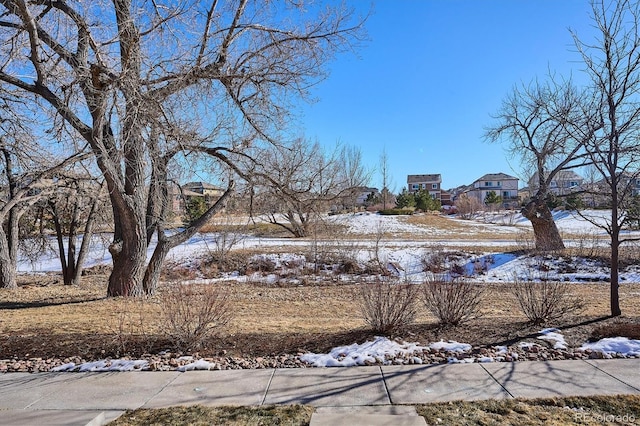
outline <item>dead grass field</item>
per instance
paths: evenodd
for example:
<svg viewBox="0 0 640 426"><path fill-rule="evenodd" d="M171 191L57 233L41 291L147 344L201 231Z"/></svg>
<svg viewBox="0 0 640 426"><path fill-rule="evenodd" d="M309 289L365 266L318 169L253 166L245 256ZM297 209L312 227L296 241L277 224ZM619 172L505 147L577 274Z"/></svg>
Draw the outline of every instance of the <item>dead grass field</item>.
<svg viewBox="0 0 640 426"><path fill-rule="evenodd" d="M4 337L0 345L0 358L70 356L81 347L84 356L115 355L127 352L134 356L153 349L155 344L168 344L163 338L161 306L159 298L135 300L119 298L105 299L106 274L86 280L79 288L50 283L51 279L32 278L13 291L0 290L0 331ZM231 282L220 284L230 291L234 317L228 328L219 339L210 342L204 352L215 353L224 350L236 355L264 355L305 351L325 351L335 346L361 342L376 335L364 323L358 308L357 284L341 285L336 284L280 287L272 285ZM505 285L488 284L483 302L482 317L462 326L445 328L439 327L435 319L421 306L416 323L394 333L392 337L425 343L443 339L488 346L515 342L535 335L542 327L529 325ZM569 344L579 346L588 338L594 326L615 322L640 322L640 284L624 284L620 287L623 318L608 318L608 284L575 284L570 287L574 293L584 298L587 308L582 314L548 325L562 329ZM147 344L126 346L126 339L148 339Z"/></svg>

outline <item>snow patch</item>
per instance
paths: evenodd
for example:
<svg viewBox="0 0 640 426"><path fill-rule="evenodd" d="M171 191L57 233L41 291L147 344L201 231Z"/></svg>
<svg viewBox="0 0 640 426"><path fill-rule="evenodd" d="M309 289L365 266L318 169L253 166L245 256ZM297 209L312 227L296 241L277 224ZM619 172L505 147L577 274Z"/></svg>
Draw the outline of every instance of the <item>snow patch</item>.
<svg viewBox="0 0 640 426"><path fill-rule="evenodd" d="M316 367L344 367L370 365L378 363L391 364L390 359L400 356L412 355L421 352L426 348L418 345L417 343L399 343L388 339L384 337L377 337L372 341L368 341L362 344L355 344L333 348L328 354L322 354L308 353L301 356L301 360Z"/></svg>

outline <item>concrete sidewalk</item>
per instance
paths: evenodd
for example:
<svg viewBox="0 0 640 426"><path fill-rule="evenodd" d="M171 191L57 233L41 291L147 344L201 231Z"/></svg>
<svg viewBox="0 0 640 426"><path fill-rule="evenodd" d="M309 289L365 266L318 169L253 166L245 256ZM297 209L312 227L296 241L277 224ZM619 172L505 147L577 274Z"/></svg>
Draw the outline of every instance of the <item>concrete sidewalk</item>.
<svg viewBox="0 0 640 426"><path fill-rule="evenodd" d="M640 358L609 360L493 363L335 368L280 369L175 372L85 373L7 373L0 376L0 425L70 425L103 424L117 417L126 409L167 407L177 405L230 405L307 404L317 407L351 407L404 405L447 401L521 397L525 398L590 395L640 394Z"/></svg>

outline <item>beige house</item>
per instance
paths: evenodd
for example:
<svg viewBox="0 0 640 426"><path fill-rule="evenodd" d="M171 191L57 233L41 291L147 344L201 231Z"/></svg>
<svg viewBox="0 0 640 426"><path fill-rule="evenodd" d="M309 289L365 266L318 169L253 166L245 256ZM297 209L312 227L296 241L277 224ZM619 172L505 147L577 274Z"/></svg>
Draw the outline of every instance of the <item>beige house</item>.
<svg viewBox="0 0 640 426"><path fill-rule="evenodd" d="M431 196L438 201L442 201L442 191L441 187L442 179L440 174L422 174L418 175L407 175L407 191L410 193L414 193L423 190L428 191Z"/></svg>
<svg viewBox="0 0 640 426"><path fill-rule="evenodd" d="M502 198L503 202L503 207L508 208L513 208L519 206L518 187L518 178L502 173L494 173L492 174L487 174L476 180L469 188L467 193L484 203L488 193L493 192Z"/></svg>
<svg viewBox="0 0 640 426"><path fill-rule="evenodd" d="M208 183L199 181L197 182L190 182L183 185L182 186L183 191L189 191L192 193L199 194L200 196L204 196L207 201L221 197L224 193L224 189L218 187Z"/></svg>
<svg viewBox="0 0 640 426"><path fill-rule="evenodd" d="M555 195L562 196L581 191L584 180L582 177L573 171L569 170L561 170L554 176L549 185L549 191ZM529 185L531 192L535 193L538 189L538 173L535 173L529 181Z"/></svg>

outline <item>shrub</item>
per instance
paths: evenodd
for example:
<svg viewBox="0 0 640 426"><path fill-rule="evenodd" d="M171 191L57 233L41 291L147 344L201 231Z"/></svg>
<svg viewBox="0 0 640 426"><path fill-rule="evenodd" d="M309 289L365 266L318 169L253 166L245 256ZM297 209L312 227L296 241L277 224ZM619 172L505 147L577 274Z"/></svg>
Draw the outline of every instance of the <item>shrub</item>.
<svg viewBox="0 0 640 426"><path fill-rule="evenodd" d="M380 210L378 213L381 215L411 215L414 213L413 210L407 209L395 208L397 209L392 209Z"/></svg>
<svg viewBox="0 0 640 426"><path fill-rule="evenodd" d="M482 299L484 289L481 285L472 283L460 277L448 279L441 277L434 276L422 285L423 290L422 293L424 303L426 307L439 321L443 325L458 325L480 316L480 306Z"/></svg>
<svg viewBox="0 0 640 426"><path fill-rule="evenodd" d="M386 333L409 325L414 321L416 314L416 299L418 286L408 283L402 283L398 280L380 278L372 283L365 283L358 286L357 295L360 307L361 313L366 323L373 328L375 332Z"/></svg>
<svg viewBox="0 0 640 426"><path fill-rule="evenodd" d="M232 312L229 293L221 287L209 284L189 284L175 283L167 288L160 296L160 302L163 315L163 327L168 336L172 339L177 347L182 350L188 350L199 349L206 340L217 335L222 328L231 320Z"/></svg>
<svg viewBox="0 0 640 426"><path fill-rule="evenodd" d="M584 302L580 297L572 295L570 291L570 284L566 282L560 282L541 280L543 281L521 281L516 278L513 285L510 288L512 293L516 298L521 309L530 322L536 325L559 319L569 314L580 312L584 306Z"/></svg>
<svg viewBox="0 0 640 426"><path fill-rule="evenodd" d="M466 271L463 265L464 257L459 252L445 251L436 249L428 252L424 252L420 259L422 271L437 274L448 272L452 275L465 275Z"/></svg>
<svg viewBox="0 0 640 426"><path fill-rule="evenodd" d="M617 322L619 323L605 324L597 327L592 330L589 340L591 341L595 341L606 338L619 337L625 337L634 340L640 340L640 324L635 323Z"/></svg>
<svg viewBox="0 0 640 426"><path fill-rule="evenodd" d="M118 298L116 304L113 310L114 314L111 325L114 332L114 342L116 346L115 356L123 356L133 354L138 348L144 352L148 352L155 342L154 333L150 326L153 322L152 313L152 306L148 299L140 298L125 298Z"/></svg>

